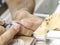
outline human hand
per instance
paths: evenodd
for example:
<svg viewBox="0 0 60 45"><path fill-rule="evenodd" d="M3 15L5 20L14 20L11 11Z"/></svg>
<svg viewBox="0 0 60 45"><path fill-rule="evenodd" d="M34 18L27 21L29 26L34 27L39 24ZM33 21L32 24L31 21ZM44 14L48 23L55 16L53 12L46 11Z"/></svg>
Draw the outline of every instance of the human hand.
<svg viewBox="0 0 60 45"><path fill-rule="evenodd" d="M16 18L14 19L18 20L17 24L18 22L21 26L19 34L22 34L27 36L31 36L34 31L39 27L42 22L42 19L31 14L26 11L24 13L24 11L21 13L18 12ZM19 18L19 16L20 16L20 17Z"/></svg>

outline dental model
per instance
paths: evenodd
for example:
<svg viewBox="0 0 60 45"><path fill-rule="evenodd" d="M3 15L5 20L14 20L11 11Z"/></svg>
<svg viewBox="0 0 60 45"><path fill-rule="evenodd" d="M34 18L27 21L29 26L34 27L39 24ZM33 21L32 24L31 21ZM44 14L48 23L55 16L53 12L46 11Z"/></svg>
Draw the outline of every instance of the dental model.
<svg viewBox="0 0 60 45"><path fill-rule="evenodd" d="M45 19L41 25L40 25L38 29L37 27L37 29L34 33L35 37L39 38L40 37L40 38L45 37L47 32L50 30L60 30L60 13L55 13ZM39 36L37 36L38 34Z"/></svg>

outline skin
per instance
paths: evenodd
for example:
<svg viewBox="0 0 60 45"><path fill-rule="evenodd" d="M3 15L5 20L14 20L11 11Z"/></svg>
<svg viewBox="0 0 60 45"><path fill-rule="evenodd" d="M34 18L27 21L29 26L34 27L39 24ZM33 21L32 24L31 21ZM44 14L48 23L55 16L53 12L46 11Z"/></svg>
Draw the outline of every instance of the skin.
<svg viewBox="0 0 60 45"><path fill-rule="evenodd" d="M35 5L35 0L16 0L18 1L14 0L6 0L6 2L12 14L14 14L16 11L21 10L25 10L31 13L33 13ZM14 2L14 3L13 4L13 2Z"/></svg>
<svg viewBox="0 0 60 45"><path fill-rule="evenodd" d="M33 13L35 4L34 0L5 0L8 6L14 20L15 20L14 17L15 15L14 14L20 10L23 11L23 14L25 10L26 11L30 13ZM5 43L6 43L16 35L20 30L19 31L20 27L20 24L16 25L13 25L4 33L0 36L0 45L5 45ZM16 16L18 17L20 15ZM20 18L21 17L19 17L19 18ZM7 36L7 34L8 34L8 35Z"/></svg>
<svg viewBox="0 0 60 45"><path fill-rule="evenodd" d="M19 20L20 18L19 16L23 16L25 14L27 15L26 12L32 13L31 14L33 13L34 10L34 7L35 7L35 1L34 0L17 0L17 1L16 0L6 0L6 2L12 15L13 19L16 20L16 18L19 18L17 20ZM20 14L17 14L19 10ZM16 16L16 14L18 15ZM30 14L28 14L29 16ZM17 17L15 18L15 17ZM13 3L14 2L14 3Z"/></svg>
<svg viewBox="0 0 60 45"><path fill-rule="evenodd" d="M24 21L22 22L23 23L22 25L25 25L27 23L27 25L26 25L28 28L29 24L31 24L30 26L30 29L31 29L31 25L33 25L33 30L35 30L41 23L42 22L42 19L39 18L38 17L32 16L34 10L34 7L35 7L35 1L34 0L18 0L16 1L16 0L14 0L12 1L12 0L6 0L6 3L7 3L8 7L9 7L10 11L12 13L13 20L21 22L21 20ZM31 23L34 23L34 20L36 19L38 23L36 23L36 25ZM29 35L30 36L32 35L32 33L30 35L29 34L28 35L26 34L27 32L24 34L28 36ZM32 19L33 20L33 22L31 21L31 19L29 19L29 18L34 18ZM28 18L26 20L23 19ZM23 22L26 22L26 23L23 23ZM37 24L38 26L36 26ZM13 2L15 2L13 3ZM28 20L30 20L28 21ZM35 17L35 18L34 17ZM38 19L37 19L38 18ZM28 20L27 20L28 19ZM26 20L27 20L27 21ZM36 22L36 21L35 22ZM28 23L27 22L28 22ZM35 26L35 27L34 26ZM26 29L26 28L25 28ZM28 29L29 30L29 29ZM23 32L23 31L22 31Z"/></svg>
<svg viewBox="0 0 60 45"><path fill-rule="evenodd" d="M19 32L20 26L19 24L14 24L16 25L13 24L5 33L0 36L0 45L4 45L12 39L13 39L13 38L16 34L17 33Z"/></svg>
<svg viewBox="0 0 60 45"><path fill-rule="evenodd" d="M12 1L12 0L6 0L7 5L8 4L8 6L12 14L12 16L14 20L20 20L27 17L26 16L28 17L30 17L30 13L33 13L34 7L35 6L35 3L34 0L18 0L16 1L16 0L14 0ZM46 34L50 29L53 29L53 28L48 27L49 25L48 23L49 23L49 19L51 18L51 16L48 17L43 21L43 23L40 25L40 27L35 31L36 34L43 34L43 35ZM52 14L52 17L55 17L53 15L57 15L57 13L56 14ZM27 14L26 12L29 12L29 14ZM25 17L22 16L26 15ZM39 33L36 33L39 32ZM55 27L54 28L55 29ZM14 2L14 3L13 3ZM11 3L11 4L10 3ZM19 13L18 12L19 12ZM60 15L60 14L59 14ZM28 15L28 16L27 16ZM22 18L21 17L22 17ZM25 21L25 20L24 21ZM50 29L49 29L50 28ZM60 29L60 28L59 28ZM38 31L39 30L39 31Z"/></svg>

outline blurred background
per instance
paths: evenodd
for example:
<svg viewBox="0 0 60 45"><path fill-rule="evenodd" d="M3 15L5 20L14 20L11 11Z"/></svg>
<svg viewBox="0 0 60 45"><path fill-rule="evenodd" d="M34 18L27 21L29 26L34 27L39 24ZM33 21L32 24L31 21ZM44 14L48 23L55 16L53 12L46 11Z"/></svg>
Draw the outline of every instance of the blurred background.
<svg viewBox="0 0 60 45"><path fill-rule="evenodd" d="M56 11L58 7L59 9L60 10L59 6L60 8L59 4L60 5L59 1L60 2L59 0L35 0L36 4L34 12L34 16L35 14L36 16L44 18L50 15L55 12L56 12ZM5 0L0 1L3 3L1 4L0 5L0 18L3 18L1 19L5 18L5 20L9 20L10 18L11 21L11 15L9 11L8 7L5 2ZM9 19L7 19L8 17ZM7 17L7 15L8 15L8 16Z"/></svg>

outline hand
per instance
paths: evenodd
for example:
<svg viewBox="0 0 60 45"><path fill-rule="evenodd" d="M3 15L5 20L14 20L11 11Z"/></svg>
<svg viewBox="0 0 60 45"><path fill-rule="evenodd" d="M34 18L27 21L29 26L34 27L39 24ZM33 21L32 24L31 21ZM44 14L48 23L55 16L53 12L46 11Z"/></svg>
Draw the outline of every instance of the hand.
<svg viewBox="0 0 60 45"><path fill-rule="evenodd" d="M20 23L21 25L21 29L19 33L29 36L31 36L34 31L39 27L42 22L42 20L38 18L33 18L35 17L31 18L27 18L23 19L17 23Z"/></svg>
<svg viewBox="0 0 60 45"><path fill-rule="evenodd" d="M27 36L31 36L32 34L40 25L42 23L42 19L41 18L39 18L27 12L27 11L20 13L18 12L18 14L20 14L19 16L15 16L20 19L17 19L19 24L21 25L21 29L20 31L19 34L22 34ZM21 14L22 14L22 15ZM21 15L21 16L20 15ZM20 16L20 17L19 16Z"/></svg>

